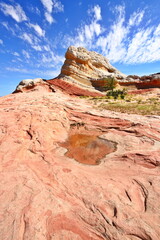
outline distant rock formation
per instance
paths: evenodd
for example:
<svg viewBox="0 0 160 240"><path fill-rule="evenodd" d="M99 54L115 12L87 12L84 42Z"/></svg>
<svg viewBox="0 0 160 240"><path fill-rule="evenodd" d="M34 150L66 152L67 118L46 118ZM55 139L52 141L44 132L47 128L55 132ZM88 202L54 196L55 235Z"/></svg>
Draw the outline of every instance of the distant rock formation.
<svg viewBox="0 0 160 240"><path fill-rule="evenodd" d="M137 89L141 89L156 88L160 88L160 73L155 73L157 74L145 75L140 77L140 76L133 75L129 75L124 79L122 80L124 81L120 81L119 84L123 86L129 86L134 85Z"/></svg>
<svg viewBox="0 0 160 240"><path fill-rule="evenodd" d="M90 91L95 89L95 88L99 90L103 90L105 82L104 79L109 77L113 77L117 80L120 85L125 86L133 86L136 88L153 88L160 87L160 73L153 74L148 76L142 76L142 77L134 75L130 75L128 76L122 73L110 64L108 59L100 54L92 51L89 51L82 47L78 47L70 46L67 51L65 55L66 59L61 69L61 73L57 78L69 83L75 84L82 88L88 88Z"/></svg>
<svg viewBox="0 0 160 240"><path fill-rule="evenodd" d="M61 69L61 73L54 79L47 80L47 81L40 78L32 79L28 79L21 81L14 92L22 92L34 89L38 86L48 87L52 92L52 86L63 90L67 93L72 95L97 96L102 96L105 94L101 92L105 90L107 78L113 77L117 80L118 84L124 87L128 87L136 89L160 88L160 73L153 74L148 76L143 76L129 75L127 76L119 71L110 64L108 59L103 56L102 55L92 51L88 51L82 47L78 47L70 46L67 51L65 55L66 59Z"/></svg>
<svg viewBox="0 0 160 240"><path fill-rule="evenodd" d="M78 47L70 46L67 51L65 55L66 59L62 67L60 75L56 78L59 78L69 82L74 83L92 88L92 80L97 80L101 79L105 77L113 76L117 79L122 79L126 77L126 75L122 73L115 68L109 63L108 59L103 56L102 55L92 51L89 51L82 47Z"/></svg>

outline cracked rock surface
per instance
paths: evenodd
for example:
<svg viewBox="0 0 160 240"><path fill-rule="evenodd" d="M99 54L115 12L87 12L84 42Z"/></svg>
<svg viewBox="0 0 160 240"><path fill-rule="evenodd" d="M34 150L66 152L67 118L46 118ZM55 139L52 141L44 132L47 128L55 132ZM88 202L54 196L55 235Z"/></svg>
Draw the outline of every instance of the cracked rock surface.
<svg viewBox="0 0 160 240"><path fill-rule="evenodd" d="M5 240L120 240L159 240L160 232L160 134L160 116L142 116L96 110L84 99L67 95L59 90L52 92L40 86L27 92L14 94L0 98L0 207L0 239ZM83 146L83 151L93 148L100 160L99 165L92 165L88 162L84 164L77 161L73 158L76 153L70 155L65 143L70 144L70 139L74 141L71 145L76 147L79 155ZM97 138L102 140L116 143L116 150L102 154L105 145L98 142ZM82 136L88 136L77 140L72 136ZM92 154L88 152L87 158L93 158ZM92 135L94 143L90 141Z"/></svg>

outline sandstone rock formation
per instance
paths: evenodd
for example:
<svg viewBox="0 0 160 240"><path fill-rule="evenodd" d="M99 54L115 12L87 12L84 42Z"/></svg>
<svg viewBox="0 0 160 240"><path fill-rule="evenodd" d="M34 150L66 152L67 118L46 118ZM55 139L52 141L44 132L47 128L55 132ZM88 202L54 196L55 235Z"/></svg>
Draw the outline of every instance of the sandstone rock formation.
<svg viewBox="0 0 160 240"><path fill-rule="evenodd" d="M148 76L141 76L131 75L127 76L119 71L110 64L107 58L97 53L92 51L88 51L82 47L78 47L70 46L67 51L65 55L66 59L62 67L60 75L54 79L49 80L47 81L40 78L32 79L27 79L20 82L15 91L16 92L22 92L27 91L36 87L42 85L47 87L47 85L51 87L53 85L59 88L72 95L95 96L102 96L105 94L101 91L105 91L106 78L110 77L114 77L117 81L122 87L129 87L129 89L141 89L156 88L160 88L160 73L152 74Z"/></svg>
<svg viewBox="0 0 160 240"><path fill-rule="evenodd" d="M54 91L54 87L55 87L66 93L71 95L82 96L93 96L91 97L100 96L104 96L104 94L94 89L89 89L85 87L79 86L76 84L70 83L64 80L60 79L45 80L38 78L36 79L30 79L22 80L18 85L13 93L24 92L31 91L29 90L34 91L41 89L45 89L49 91L50 92Z"/></svg>
<svg viewBox="0 0 160 240"><path fill-rule="evenodd" d="M61 72L57 79L61 79L64 86L63 80L69 84L75 85L82 89L86 89L93 92L97 89L103 92L106 81L104 78L113 77L117 80L120 85L126 87L130 86L136 89L151 88L160 88L160 73L140 77L135 75L131 75L127 76L119 71L110 64L108 59L103 56L102 55L92 51L88 51L82 47L78 47L70 46L67 51L65 55L66 59L62 67Z"/></svg>
<svg viewBox="0 0 160 240"><path fill-rule="evenodd" d="M155 73L157 74L153 74L146 76L146 75L141 77L133 75L127 76L124 80L119 82L120 85L125 86L129 86L133 85L134 86L138 89L142 89L155 88L160 88L160 73Z"/></svg>
<svg viewBox="0 0 160 240"><path fill-rule="evenodd" d="M75 48L77 47L71 46L70 46L67 51L65 55L66 59L63 66L62 67L60 75L57 77L59 78L69 82L78 84L82 87L84 86L88 86L89 88L93 87L92 84L92 80L98 80L105 77L112 76L113 76L118 79L122 79L127 76L126 75L122 73L115 68L109 63L108 59L103 56L102 55L92 51L87 51L85 48L81 47Z"/></svg>
<svg viewBox="0 0 160 240"><path fill-rule="evenodd" d="M58 86L43 82L31 88L24 88L21 93L13 94L0 98L0 210L1 223L0 228L0 239L5 240L120 240L159 240L160 232L160 183L160 129L160 116L141 116L97 110L84 99L68 95L60 90Z"/></svg>
<svg viewBox="0 0 160 240"><path fill-rule="evenodd" d="M35 88L35 87L44 83L43 80L44 79L39 78L35 78L37 79L26 79L21 81L16 88L15 92L21 92Z"/></svg>

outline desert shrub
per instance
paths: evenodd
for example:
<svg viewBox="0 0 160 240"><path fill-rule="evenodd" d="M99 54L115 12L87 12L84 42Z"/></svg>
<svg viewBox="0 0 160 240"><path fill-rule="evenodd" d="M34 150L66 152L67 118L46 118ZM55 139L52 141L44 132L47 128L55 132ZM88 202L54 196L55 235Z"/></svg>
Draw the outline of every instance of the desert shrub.
<svg viewBox="0 0 160 240"><path fill-rule="evenodd" d="M117 83L117 80L113 77L107 77L102 79L105 81L104 87L107 92L107 90L111 90L114 91L112 90L116 87Z"/></svg>
<svg viewBox="0 0 160 240"><path fill-rule="evenodd" d="M115 100L116 99L119 97L122 99L124 99L127 93L126 89L120 90L121 89L117 90L111 90L107 92L107 96L110 97L112 96Z"/></svg>

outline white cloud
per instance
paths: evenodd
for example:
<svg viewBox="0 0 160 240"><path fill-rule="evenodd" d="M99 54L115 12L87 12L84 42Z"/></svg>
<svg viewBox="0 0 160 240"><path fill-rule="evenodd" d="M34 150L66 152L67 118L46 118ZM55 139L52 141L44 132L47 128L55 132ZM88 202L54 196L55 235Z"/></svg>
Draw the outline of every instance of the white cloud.
<svg viewBox="0 0 160 240"><path fill-rule="evenodd" d="M33 28L38 35L42 37L46 36L45 35L45 31L43 30L42 29L38 24L34 24L28 23L27 25L31 28Z"/></svg>
<svg viewBox="0 0 160 240"><path fill-rule="evenodd" d="M101 32L101 28L100 24L99 24L94 21L89 25L85 25L84 28L84 33L87 40L90 40L94 37L95 33L97 37Z"/></svg>
<svg viewBox="0 0 160 240"><path fill-rule="evenodd" d="M33 43L33 36L31 34L23 33L21 37L21 39L22 39L26 41L30 44L32 45Z"/></svg>
<svg viewBox="0 0 160 240"><path fill-rule="evenodd" d="M31 11L31 12L36 14L40 16L41 14L40 9L39 11L38 7L33 7L31 4L29 7L28 5L28 10Z"/></svg>
<svg viewBox="0 0 160 240"><path fill-rule="evenodd" d="M28 69L21 67L7 67L6 70L12 72L16 72L23 73L35 76L35 75L40 77L43 78L47 79L48 78L53 78L59 75L60 73L60 72L59 68L55 68L54 70L42 70L32 69Z"/></svg>
<svg viewBox="0 0 160 240"><path fill-rule="evenodd" d="M1 22L2 26L4 26L8 31L9 29L9 27L7 22Z"/></svg>
<svg viewBox="0 0 160 240"><path fill-rule="evenodd" d="M45 17L47 21L51 24L56 21L54 19L52 16L49 12L45 12Z"/></svg>
<svg viewBox="0 0 160 240"><path fill-rule="evenodd" d="M123 61L123 62L130 63L140 63L151 62L160 60L160 35L156 35L156 31L157 29L152 27L148 27L146 30L142 29L135 34L128 46L128 51Z"/></svg>
<svg viewBox="0 0 160 240"><path fill-rule="evenodd" d="M42 51L42 47L39 45L40 41L37 37L31 34L23 33L20 37L21 39L29 43L34 50L38 51Z"/></svg>
<svg viewBox="0 0 160 240"><path fill-rule="evenodd" d="M104 30L100 23L98 22L102 19L101 14L101 9L99 5L97 5L87 11L90 16L90 24L85 24L83 23L80 27L76 29L77 33L74 37L69 36L65 39L67 47L68 45L83 46L89 48L93 47L92 45L94 41Z"/></svg>
<svg viewBox="0 0 160 240"><path fill-rule="evenodd" d="M16 33L15 32L17 28L16 23L14 28L10 27L11 26L7 23L9 22L1 22L2 26L4 27L9 31L15 36L16 36Z"/></svg>
<svg viewBox="0 0 160 240"><path fill-rule="evenodd" d="M7 4L3 2L0 3L0 8L3 13L7 16L11 16L15 21L19 22L26 21L27 19L27 17L21 6L18 4L17 4L14 6L13 6L9 4Z"/></svg>
<svg viewBox="0 0 160 240"><path fill-rule="evenodd" d="M99 5L95 5L97 6L94 6L94 12L96 21L98 21L102 19L101 13L101 9Z"/></svg>
<svg viewBox="0 0 160 240"><path fill-rule="evenodd" d="M46 9L49 13L52 13L53 3L53 1L51 0L41 0L42 3Z"/></svg>
<svg viewBox="0 0 160 240"><path fill-rule="evenodd" d="M91 17L90 24L83 23L80 27L76 29L76 34L73 36L65 36L64 43L64 47L67 47L69 45L81 46L85 47L90 50L94 50L99 52L107 57L112 63L117 62L132 64L139 63L144 63L156 61L160 61L160 22L157 24L153 24L151 20L149 22L147 19L148 15L146 9L142 9L134 12L126 19L125 5L114 6L116 7L111 11L115 14L115 19L110 26L109 24L108 29L104 29L101 23L103 20L101 14L101 9L98 4L88 11Z"/></svg>
<svg viewBox="0 0 160 240"><path fill-rule="evenodd" d="M126 53L125 44L124 42L128 33L128 28L124 26L125 20L124 12L124 8L123 6L120 6L116 7L116 11L117 11L119 15L116 21L111 27L111 28L109 32L106 36L100 36L96 44L96 46L101 48L103 53L112 61L119 61L124 57Z"/></svg>
<svg viewBox="0 0 160 240"><path fill-rule="evenodd" d="M41 60L43 64L47 64L47 66L50 62L51 63L50 67L52 67L56 65L64 63L65 58L62 56L60 56L51 51L47 53L44 53L40 56L42 57Z"/></svg>
<svg viewBox="0 0 160 240"><path fill-rule="evenodd" d="M0 44L3 45L3 41L4 40L0 39Z"/></svg>
<svg viewBox="0 0 160 240"><path fill-rule="evenodd" d="M44 48L45 51L51 51L50 48L50 46L49 45L45 45Z"/></svg>
<svg viewBox="0 0 160 240"><path fill-rule="evenodd" d="M63 12L64 10L64 6L61 2L57 0L53 0L53 11L56 12Z"/></svg>
<svg viewBox="0 0 160 240"><path fill-rule="evenodd" d="M31 45L33 46L31 47L37 51L42 51L42 47L39 45Z"/></svg>
<svg viewBox="0 0 160 240"><path fill-rule="evenodd" d="M143 10L135 12L130 16L128 23L125 18L125 10L124 6L119 6L114 9L118 16L117 20L115 20L106 35L100 36L99 37L96 43L96 45L101 52L112 62L120 62L132 64L135 63L143 63L155 61L160 60L160 23L158 26L154 26L143 28L138 27L142 21L145 15L145 11Z"/></svg>
<svg viewBox="0 0 160 240"><path fill-rule="evenodd" d="M131 16L129 20L129 26L138 26L142 20L145 12L143 9L142 11L138 12L134 12Z"/></svg>
<svg viewBox="0 0 160 240"><path fill-rule="evenodd" d="M26 59L30 59L30 55L29 54L26 50L22 50L22 53Z"/></svg>
<svg viewBox="0 0 160 240"><path fill-rule="evenodd" d="M154 33L156 37L157 36L160 36L160 23L156 28Z"/></svg>
<svg viewBox="0 0 160 240"><path fill-rule="evenodd" d="M18 68L14 67L6 67L7 72L8 71L15 72L25 73L29 73L29 70L25 69L26 68L22 68L16 67Z"/></svg>
<svg viewBox="0 0 160 240"><path fill-rule="evenodd" d="M56 0L41 0L41 1L43 5L46 10L45 15L46 20L51 24L56 21L54 19L52 16L52 12L62 12L64 11L64 7L60 1Z"/></svg>
<svg viewBox="0 0 160 240"><path fill-rule="evenodd" d="M15 56L19 57L20 56L19 53L15 52L11 53Z"/></svg>

